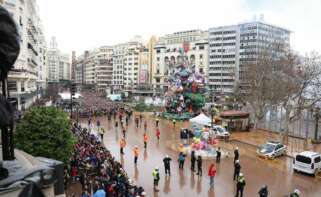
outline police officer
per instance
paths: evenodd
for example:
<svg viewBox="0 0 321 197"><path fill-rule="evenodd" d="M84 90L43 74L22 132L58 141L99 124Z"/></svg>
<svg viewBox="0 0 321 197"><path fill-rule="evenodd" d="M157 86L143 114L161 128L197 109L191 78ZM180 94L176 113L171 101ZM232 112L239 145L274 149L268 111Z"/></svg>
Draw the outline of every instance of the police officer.
<svg viewBox="0 0 321 197"><path fill-rule="evenodd" d="M267 185L263 185L261 189L260 189L258 193L259 195L259 197L268 197L268 190Z"/></svg>
<svg viewBox="0 0 321 197"><path fill-rule="evenodd" d="M154 191L156 192L160 191L158 189L158 185L160 178L159 172L159 168L157 167L153 170L152 174L154 179Z"/></svg>
<svg viewBox="0 0 321 197"><path fill-rule="evenodd" d="M236 159L234 166L234 171L233 180L237 180L239 176L241 168L241 166L238 159L237 161Z"/></svg>
<svg viewBox="0 0 321 197"><path fill-rule="evenodd" d="M170 163L172 159L167 155L166 156L163 160L165 171L165 175L167 175L167 173L170 177Z"/></svg>
<svg viewBox="0 0 321 197"><path fill-rule="evenodd" d="M239 160L239 151L237 146L234 151L234 165L236 161Z"/></svg>
<svg viewBox="0 0 321 197"><path fill-rule="evenodd" d="M290 194L290 197L300 197L300 191L297 189L295 189L293 193Z"/></svg>
<svg viewBox="0 0 321 197"><path fill-rule="evenodd" d="M246 184L245 179L242 173L240 173L236 184L236 193L235 197L243 197L243 194L244 188Z"/></svg>
<svg viewBox="0 0 321 197"><path fill-rule="evenodd" d="M220 163L221 153L221 149L219 146L218 149L216 152L217 153L216 158L216 163Z"/></svg>

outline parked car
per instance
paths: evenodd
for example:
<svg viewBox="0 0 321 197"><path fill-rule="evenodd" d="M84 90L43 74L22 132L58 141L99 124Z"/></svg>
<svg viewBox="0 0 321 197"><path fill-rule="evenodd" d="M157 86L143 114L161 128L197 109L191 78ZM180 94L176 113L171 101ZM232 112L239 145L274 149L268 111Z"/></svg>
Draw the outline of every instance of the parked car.
<svg viewBox="0 0 321 197"><path fill-rule="evenodd" d="M296 155L294 159L293 160L293 167L294 171L298 171L303 172L310 174L316 174L314 173L318 170L321 170L321 154L316 152L309 151L305 151Z"/></svg>
<svg viewBox="0 0 321 197"><path fill-rule="evenodd" d="M223 138L228 139L230 137L230 133L223 127L219 125L214 125L212 126L210 125L205 126L210 129L209 130L210 135L213 135L219 138Z"/></svg>
<svg viewBox="0 0 321 197"><path fill-rule="evenodd" d="M265 144L264 144L257 149L257 155L261 157L265 157L273 159L273 158L287 154L286 153L286 146L282 144L279 142L270 141Z"/></svg>

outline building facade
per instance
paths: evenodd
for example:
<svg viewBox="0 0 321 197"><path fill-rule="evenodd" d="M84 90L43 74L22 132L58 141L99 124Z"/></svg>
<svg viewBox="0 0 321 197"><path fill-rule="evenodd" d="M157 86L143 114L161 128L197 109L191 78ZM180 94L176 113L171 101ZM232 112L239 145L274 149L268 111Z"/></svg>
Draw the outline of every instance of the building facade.
<svg viewBox="0 0 321 197"><path fill-rule="evenodd" d="M286 29L265 23L261 21L254 21L256 22L243 23L238 25L217 27L209 29L209 73L208 77L210 90L220 94L229 95L233 93L237 84L243 84L246 74L246 65L250 63L255 63L260 51L267 49L268 50L274 43L283 44L286 48L290 47L290 31Z"/></svg>
<svg viewBox="0 0 321 197"><path fill-rule="evenodd" d="M208 32L200 30L192 30L186 31L178 32L164 36L165 37L160 37L154 48L155 52L155 57L154 61L156 66L152 70L152 83L155 89L159 89L166 90L167 86L167 79L169 75L169 70L175 66L182 61L182 59L180 51L183 50L183 44L186 43L189 45L189 50L185 55L187 59L189 65L195 65L197 70L201 73L206 77L208 72Z"/></svg>
<svg viewBox="0 0 321 197"><path fill-rule="evenodd" d="M46 45L41 21L36 0L29 1L4 0L3 5L11 14L16 22L20 36L21 49L13 70L9 72L8 81L8 87L11 99L15 102L18 110L23 110L29 107L36 99L39 94L39 89L42 89L46 87Z"/></svg>
<svg viewBox="0 0 321 197"><path fill-rule="evenodd" d="M71 80L71 64L69 55L66 53L62 53L58 48L57 42L55 37L52 37L47 53L48 77L48 82L58 82L64 80Z"/></svg>

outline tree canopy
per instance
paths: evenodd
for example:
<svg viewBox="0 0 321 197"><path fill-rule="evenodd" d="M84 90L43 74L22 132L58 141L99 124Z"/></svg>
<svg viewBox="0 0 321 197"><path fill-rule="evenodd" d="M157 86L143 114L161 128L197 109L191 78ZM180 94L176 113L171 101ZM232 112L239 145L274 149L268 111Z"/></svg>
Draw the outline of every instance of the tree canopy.
<svg viewBox="0 0 321 197"><path fill-rule="evenodd" d="M33 107L27 112L22 119L17 125L14 138L15 142L16 148L20 149L34 156L41 156L51 158L65 162L68 160L73 150L73 146L75 142L70 129L71 125L67 114L63 111L54 107Z"/></svg>

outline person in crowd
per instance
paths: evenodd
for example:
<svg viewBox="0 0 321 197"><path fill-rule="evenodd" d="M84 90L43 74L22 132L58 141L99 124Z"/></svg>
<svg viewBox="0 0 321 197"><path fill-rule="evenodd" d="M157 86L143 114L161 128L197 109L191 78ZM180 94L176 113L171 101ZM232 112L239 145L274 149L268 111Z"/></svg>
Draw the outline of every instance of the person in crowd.
<svg viewBox="0 0 321 197"><path fill-rule="evenodd" d="M153 171L152 173L154 181L154 191L157 192L159 191L158 186L158 185L160 178L159 169L157 166Z"/></svg>
<svg viewBox="0 0 321 197"><path fill-rule="evenodd" d="M243 194L244 188L246 184L246 183L243 173L240 173L238 179L237 178L236 189L236 193L235 197L243 197Z"/></svg>
<svg viewBox="0 0 321 197"><path fill-rule="evenodd" d="M126 143L125 138L121 138L120 143L120 154L124 155L124 149L126 145Z"/></svg>
<svg viewBox="0 0 321 197"><path fill-rule="evenodd" d="M191 153L191 171L195 172L195 165L196 159L195 152L194 149Z"/></svg>
<svg viewBox="0 0 321 197"><path fill-rule="evenodd" d="M127 175L123 169L121 164L114 158L97 136L90 134L87 129L82 129L80 126L76 125L71 130L77 141L74 147L74 151L71 156L64 173L66 182L69 182L69 173L75 181L79 179L82 191L81 192L84 197L92 193L96 196L142 196L144 189L141 187L136 186L130 183ZM94 179L89 178L94 174Z"/></svg>
<svg viewBox="0 0 321 197"><path fill-rule="evenodd" d="M144 145L145 150L147 147L148 137L147 133L144 133L143 135Z"/></svg>
<svg viewBox="0 0 321 197"><path fill-rule="evenodd" d="M183 169L184 168L185 156L182 151L181 153L180 151L178 159L179 166L179 169Z"/></svg>
<svg viewBox="0 0 321 197"><path fill-rule="evenodd" d="M297 189L295 189L290 195L290 197L300 197L301 192Z"/></svg>
<svg viewBox="0 0 321 197"><path fill-rule="evenodd" d="M103 142L103 139L105 131L104 128L102 128L98 130L98 132L100 136L101 141Z"/></svg>
<svg viewBox="0 0 321 197"><path fill-rule="evenodd" d="M143 118L142 114L139 115L140 123L142 123L143 119Z"/></svg>
<svg viewBox="0 0 321 197"><path fill-rule="evenodd" d="M156 137L158 141L160 138L160 129L158 128L156 128Z"/></svg>
<svg viewBox="0 0 321 197"><path fill-rule="evenodd" d="M160 126L159 125L159 118L157 116L156 121L156 127Z"/></svg>
<svg viewBox="0 0 321 197"><path fill-rule="evenodd" d="M98 133L101 126L100 120L98 119L96 123L97 129Z"/></svg>
<svg viewBox="0 0 321 197"><path fill-rule="evenodd" d="M165 171L165 175L167 175L167 173L170 177L170 163L172 159L168 156L170 155L166 155L164 159L163 160Z"/></svg>
<svg viewBox="0 0 321 197"><path fill-rule="evenodd" d="M263 185L259 191L259 193L258 191L259 197L268 197L268 189L267 185Z"/></svg>
<svg viewBox="0 0 321 197"><path fill-rule="evenodd" d="M221 155L221 147L218 147L217 151L215 152L217 153L216 156L216 163L220 163Z"/></svg>
<svg viewBox="0 0 321 197"><path fill-rule="evenodd" d="M216 167L214 163L212 163L209 168L208 175L210 179L210 186L213 187L214 185L214 180L216 173Z"/></svg>
<svg viewBox="0 0 321 197"><path fill-rule="evenodd" d="M197 174L197 175L202 176L202 157L199 155L197 158L197 171L198 169Z"/></svg>
<svg viewBox="0 0 321 197"><path fill-rule="evenodd" d="M176 124L176 120L174 118L172 122L173 122L173 126L175 129Z"/></svg>
<svg viewBox="0 0 321 197"><path fill-rule="evenodd" d="M234 173L233 178L234 182L236 179L237 181L241 170L241 166L238 159L237 161L236 159L234 166Z"/></svg>
<svg viewBox="0 0 321 197"><path fill-rule="evenodd" d="M126 129L124 125L122 128L123 137L126 138Z"/></svg>
<svg viewBox="0 0 321 197"><path fill-rule="evenodd" d="M237 146L234 150L234 164L238 159L239 161L239 150Z"/></svg>
<svg viewBox="0 0 321 197"><path fill-rule="evenodd" d="M139 149L137 145L136 145L133 150L134 154L134 164L137 165L137 162L139 154Z"/></svg>
<svg viewBox="0 0 321 197"><path fill-rule="evenodd" d="M147 121L145 119L144 126L144 130L146 133L147 129Z"/></svg>

